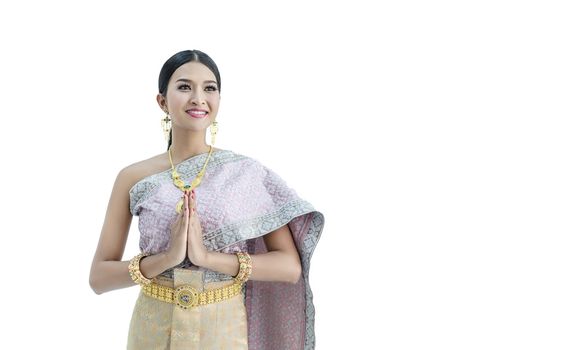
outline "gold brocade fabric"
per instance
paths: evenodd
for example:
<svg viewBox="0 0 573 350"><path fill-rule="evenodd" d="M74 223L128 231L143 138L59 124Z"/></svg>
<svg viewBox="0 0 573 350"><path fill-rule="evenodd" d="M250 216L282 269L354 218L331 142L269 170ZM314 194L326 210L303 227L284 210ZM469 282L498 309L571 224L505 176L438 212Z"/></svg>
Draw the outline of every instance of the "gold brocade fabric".
<svg viewBox="0 0 573 350"><path fill-rule="evenodd" d="M239 350L248 349L248 339L247 316L242 294L220 302L184 309L176 305L155 299L144 294L141 290L136 301L129 327L127 350L183 350L235 349ZM200 291L212 289L232 284L233 280L213 282L203 284L203 271L180 268L174 268L174 280L159 275L158 283L175 288L184 284L188 284Z"/></svg>

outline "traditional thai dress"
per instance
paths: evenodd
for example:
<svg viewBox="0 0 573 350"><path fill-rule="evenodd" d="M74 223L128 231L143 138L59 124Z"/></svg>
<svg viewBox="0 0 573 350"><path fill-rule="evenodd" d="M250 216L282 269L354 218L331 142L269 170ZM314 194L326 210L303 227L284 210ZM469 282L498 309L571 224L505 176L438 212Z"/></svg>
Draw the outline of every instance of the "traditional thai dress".
<svg viewBox="0 0 573 350"><path fill-rule="evenodd" d="M203 231L205 245L208 250L229 253L245 251L252 255L268 252L262 236L285 225L289 227L301 260L303 274L297 283L248 280L243 286L242 293L224 301L183 309L174 304L155 299L140 292L135 304L130 324L127 345L128 349L148 350L155 349L215 349L286 350L315 349L315 344L313 295L309 283L310 259L324 227L324 215L303 199L274 172L253 158L227 150L217 150L212 153L201 183L195 190L197 210ZM156 254L166 250L169 246L170 226L177 216L175 206L184 193L172 183L171 169L145 177L129 190L131 214L139 217L138 226L140 233L139 247L142 252ZM175 288L182 284L190 284L200 291L233 284L233 276L193 265L187 258L182 263L161 273L155 280ZM187 183L194 179L203 166L209 153L203 153L184 160L175 167Z"/></svg>

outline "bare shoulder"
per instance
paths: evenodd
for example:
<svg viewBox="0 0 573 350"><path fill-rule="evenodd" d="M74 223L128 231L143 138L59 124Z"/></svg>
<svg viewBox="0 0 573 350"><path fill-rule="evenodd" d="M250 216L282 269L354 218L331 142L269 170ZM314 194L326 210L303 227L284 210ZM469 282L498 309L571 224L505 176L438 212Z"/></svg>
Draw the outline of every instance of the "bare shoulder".
<svg viewBox="0 0 573 350"><path fill-rule="evenodd" d="M146 159L133 163L121 169L117 177L121 177L121 181L125 182L127 188L131 188L135 184L142 179L153 174L164 171L170 168L170 165L167 159L166 151L165 152Z"/></svg>

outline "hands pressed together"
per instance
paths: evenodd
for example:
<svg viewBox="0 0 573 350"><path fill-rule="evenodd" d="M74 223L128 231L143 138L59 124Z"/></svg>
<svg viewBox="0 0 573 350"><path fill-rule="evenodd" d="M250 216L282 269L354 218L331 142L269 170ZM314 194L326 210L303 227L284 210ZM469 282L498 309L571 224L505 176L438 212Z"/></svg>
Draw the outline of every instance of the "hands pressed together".
<svg viewBox="0 0 573 350"><path fill-rule="evenodd" d="M175 221L171 226L171 236L170 245L167 251L167 255L173 262L175 266L180 263L188 256L190 261L197 266L203 266L206 260L208 253L203 241L203 234L196 208L196 200L194 190L190 191L185 191L183 195L184 204L183 208Z"/></svg>

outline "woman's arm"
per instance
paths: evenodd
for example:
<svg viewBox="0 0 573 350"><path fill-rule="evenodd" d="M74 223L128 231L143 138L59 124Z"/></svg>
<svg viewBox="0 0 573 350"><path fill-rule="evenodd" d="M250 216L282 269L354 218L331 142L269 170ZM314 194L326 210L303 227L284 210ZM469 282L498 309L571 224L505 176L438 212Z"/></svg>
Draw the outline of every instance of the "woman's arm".
<svg viewBox="0 0 573 350"><path fill-rule="evenodd" d="M133 171L128 166L119 172L116 178L108 205L97 249L92 262L89 280L90 287L97 295L105 292L135 285L130 276L128 270L129 260L121 261L124 251L132 218L129 208L129 190L134 183ZM152 278L176 264L166 253L161 253L140 259L140 271L146 278Z"/></svg>
<svg viewBox="0 0 573 350"><path fill-rule="evenodd" d="M294 284L298 282L301 274L301 264L299 256L293 241L291 232L287 224L263 236L268 252L260 254L255 254L251 255L252 265L250 280L289 282ZM233 254L209 251L206 260L201 266L213 270L230 275L235 276L239 270L239 265L237 255Z"/></svg>

